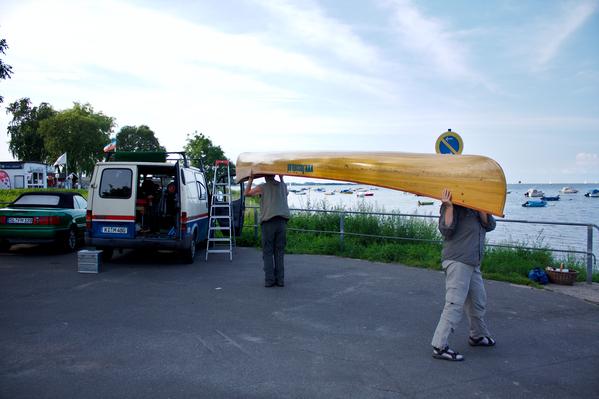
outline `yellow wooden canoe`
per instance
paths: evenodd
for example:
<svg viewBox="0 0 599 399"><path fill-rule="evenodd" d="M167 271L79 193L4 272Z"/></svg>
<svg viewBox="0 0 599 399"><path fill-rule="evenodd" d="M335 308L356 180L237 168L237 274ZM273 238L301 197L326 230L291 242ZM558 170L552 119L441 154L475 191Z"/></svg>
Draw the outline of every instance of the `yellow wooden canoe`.
<svg viewBox="0 0 599 399"><path fill-rule="evenodd" d="M473 155L453 155L388 152L270 152L266 153L243 153L239 155L236 165L236 182L245 181L251 175L279 174L317 179L339 180L389 188L433 198L440 199L444 188L448 188L452 193L454 203L503 217L506 194L506 183L503 171L498 163L488 157Z"/></svg>

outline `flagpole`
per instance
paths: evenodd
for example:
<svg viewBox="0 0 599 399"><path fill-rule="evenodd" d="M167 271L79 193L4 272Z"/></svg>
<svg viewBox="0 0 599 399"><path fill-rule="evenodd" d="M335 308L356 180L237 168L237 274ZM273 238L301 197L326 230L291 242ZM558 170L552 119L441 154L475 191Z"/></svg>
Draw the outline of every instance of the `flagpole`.
<svg viewBox="0 0 599 399"><path fill-rule="evenodd" d="M66 152L65 153L65 188L68 188L66 183L68 178L68 156Z"/></svg>

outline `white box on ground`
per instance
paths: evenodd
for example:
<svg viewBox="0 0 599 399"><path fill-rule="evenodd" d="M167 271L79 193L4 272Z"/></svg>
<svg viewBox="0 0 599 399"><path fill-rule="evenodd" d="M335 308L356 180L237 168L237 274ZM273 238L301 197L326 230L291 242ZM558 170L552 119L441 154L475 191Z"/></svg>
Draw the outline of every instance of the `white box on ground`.
<svg viewBox="0 0 599 399"><path fill-rule="evenodd" d="M101 264L102 250L79 250L78 253L78 272L83 273L96 273L96 274L100 272Z"/></svg>

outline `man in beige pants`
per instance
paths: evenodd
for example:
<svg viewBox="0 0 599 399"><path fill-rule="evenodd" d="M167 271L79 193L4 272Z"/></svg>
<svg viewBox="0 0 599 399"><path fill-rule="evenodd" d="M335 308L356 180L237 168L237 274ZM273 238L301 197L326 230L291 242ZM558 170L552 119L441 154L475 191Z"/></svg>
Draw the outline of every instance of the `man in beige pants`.
<svg viewBox="0 0 599 399"><path fill-rule="evenodd" d="M446 290L445 305L432 340L434 358L453 361L465 360L463 356L449 348L448 339L461 319L464 309L469 319L470 327L469 344L473 346L495 346L495 340L491 337L484 320L486 308L486 293L481 274L480 267L483 255L486 232L492 231L497 225L492 215L451 204L451 192L445 189L442 195L442 205L440 210L439 229L443 237L442 266L446 276Z"/></svg>

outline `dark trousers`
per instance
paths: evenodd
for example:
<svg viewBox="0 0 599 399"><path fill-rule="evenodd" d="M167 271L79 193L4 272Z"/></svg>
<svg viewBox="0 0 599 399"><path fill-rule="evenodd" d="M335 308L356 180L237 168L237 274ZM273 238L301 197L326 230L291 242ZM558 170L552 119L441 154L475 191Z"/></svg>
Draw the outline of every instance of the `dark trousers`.
<svg viewBox="0 0 599 399"><path fill-rule="evenodd" d="M280 283L284 283L284 253L286 242L286 235L287 219L280 217L276 217L261 223L262 239L263 257L265 277L265 282L270 283L276 282Z"/></svg>

